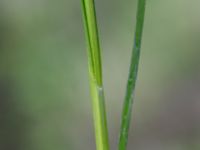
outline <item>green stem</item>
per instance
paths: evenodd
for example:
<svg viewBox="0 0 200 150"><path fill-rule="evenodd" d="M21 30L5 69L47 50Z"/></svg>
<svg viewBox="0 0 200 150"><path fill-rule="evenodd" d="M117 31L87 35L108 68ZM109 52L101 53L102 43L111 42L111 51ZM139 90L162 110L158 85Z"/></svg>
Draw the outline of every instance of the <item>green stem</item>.
<svg viewBox="0 0 200 150"><path fill-rule="evenodd" d="M132 109L133 98L134 94L136 81L137 77L140 54L140 50L141 46L142 35L144 20L145 10L145 6L146 0L139 0L138 3L137 13L136 24L135 37L134 41L134 45L132 53L131 63L130 67L128 80L127 85L125 98L123 108L121 120L121 125L119 142L118 149L121 150L126 150L127 145L129 128L130 124Z"/></svg>
<svg viewBox="0 0 200 150"><path fill-rule="evenodd" d="M104 98L103 87L102 76L101 57L99 40L98 33L98 29L97 25L95 7L94 0L82 0L82 5L84 17L86 35L88 40L88 58L89 70L90 86L92 99L93 115L95 128L96 142L96 149L99 150L109 150L108 134L107 125L106 114Z"/></svg>

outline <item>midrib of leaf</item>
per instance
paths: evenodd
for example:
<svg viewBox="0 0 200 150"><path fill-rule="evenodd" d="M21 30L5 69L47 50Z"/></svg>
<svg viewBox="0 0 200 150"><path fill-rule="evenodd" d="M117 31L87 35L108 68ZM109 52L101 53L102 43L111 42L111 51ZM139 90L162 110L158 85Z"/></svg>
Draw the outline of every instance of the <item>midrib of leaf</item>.
<svg viewBox="0 0 200 150"><path fill-rule="evenodd" d="M107 127L106 113L105 106L103 89L102 76L101 57L99 41L98 32L95 9L94 0L82 0L82 7L84 16L85 28L88 44L88 60L89 70L90 86L92 99L93 115L95 128L96 142L96 149L99 150L109 150L108 134Z"/></svg>
<svg viewBox="0 0 200 150"><path fill-rule="evenodd" d="M124 100L123 110L122 113L121 122L120 135L118 147L119 150L126 150L127 146L128 136L129 128L131 119L132 107L133 99L135 88L136 81L137 77L138 69L140 54L141 45L142 35L144 20L145 10L145 6L146 0L138 0L137 15L136 20L136 24L135 35L134 44L132 52L131 62L129 71L129 75L127 83L125 99Z"/></svg>

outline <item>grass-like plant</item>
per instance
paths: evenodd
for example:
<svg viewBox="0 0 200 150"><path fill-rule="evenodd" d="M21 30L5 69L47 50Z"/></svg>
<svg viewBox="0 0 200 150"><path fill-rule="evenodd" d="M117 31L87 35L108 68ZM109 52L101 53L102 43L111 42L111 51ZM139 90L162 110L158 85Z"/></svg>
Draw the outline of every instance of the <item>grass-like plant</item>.
<svg viewBox="0 0 200 150"><path fill-rule="evenodd" d="M90 83L92 99L93 112L95 128L96 140L96 146L97 150L109 150L108 134L107 127L106 113L105 106L103 88L102 76L101 57L101 53L100 49L98 31L96 17L95 7L94 0L82 0L82 7L84 16L85 28L86 33L88 42L88 55L89 71Z"/></svg>
<svg viewBox="0 0 200 150"><path fill-rule="evenodd" d="M84 16L85 28L88 44L88 55L89 73L91 90L94 121L95 128L96 142L96 150L109 150L108 133L107 129L107 125L105 105L103 89L102 75L101 58L101 54L99 40L98 29L97 25L95 7L94 0L82 0L83 16ZM126 92L123 109L121 123L120 136L118 148L120 150L126 150L126 148L131 117L133 98L135 87L137 76L140 53L142 35L144 19L145 9L145 4L146 0L138 0L138 3L136 25L134 44L132 55L129 75L128 79Z"/></svg>
<svg viewBox="0 0 200 150"><path fill-rule="evenodd" d="M126 150L126 147L128 139L128 135L131 117L132 109L133 98L134 94L137 76L138 72L138 68L140 55L141 44L143 27L144 21L145 10L145 6L146 0L139 0L138 3L137 11L136 24L135 36L133 49L132 52L131 65L130 63L129 75L127 83L126 92L123 108L121 120L121 125L119 142L118 149L121 150Z"/></svg>

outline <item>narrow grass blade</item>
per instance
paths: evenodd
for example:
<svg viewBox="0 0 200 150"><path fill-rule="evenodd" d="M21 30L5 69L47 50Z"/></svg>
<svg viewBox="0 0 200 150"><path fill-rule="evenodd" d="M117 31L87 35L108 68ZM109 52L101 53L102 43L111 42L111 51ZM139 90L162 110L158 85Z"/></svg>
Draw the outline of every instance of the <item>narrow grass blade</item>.
<svg viewBox="0 0 200 150"><path fill-rule="evenodd" d="M145 11L145 6L146 0L138 0L138 6L136 22L136 29L135 34L134 45L132 53L131 63L129 73L125 98L123 108L121 120L121 125L119 142L118 149L121 150L126 150L127 143L128 139L128 135L131 117L132 109L133 98L134 94L136 81L137 77L138 68L140 53L141 44L143 27Z"/></svg>
<svg viewBox="0 0 200 150"><path fill-rule="evenodd" d="M82 7L84 16L85 28L88 44L88 57L89 71L90 85L92 100L93 113L95 129L96 141L96 149L99 150L109 150L108 134L107 127L106 113L105 106L103 89L102 76L101 57L100 48L97 25L95 7L94 0L82 0Z"/></svg>

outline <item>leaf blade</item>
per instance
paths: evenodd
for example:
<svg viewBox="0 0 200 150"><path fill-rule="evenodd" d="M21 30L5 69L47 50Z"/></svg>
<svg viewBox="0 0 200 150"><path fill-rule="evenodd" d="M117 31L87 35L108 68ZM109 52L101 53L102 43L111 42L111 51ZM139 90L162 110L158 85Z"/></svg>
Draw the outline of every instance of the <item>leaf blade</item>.
<svg viewBox="0 0 200 150"><path fill-rule="evenodd" d="M136 24L135 35L134 44L132 52L131 62L130 66L128 79L127 84L125 97L123 107L121 119L120 138L119 137L118 149L121 150L126 150L128 138L128 135L130 124L132 109L133 100L136 82L137 78L139 62L141 46L142 36L144 20L145 12L145 8L146 0L139 0L138 2L137 13Z"/></svg>

